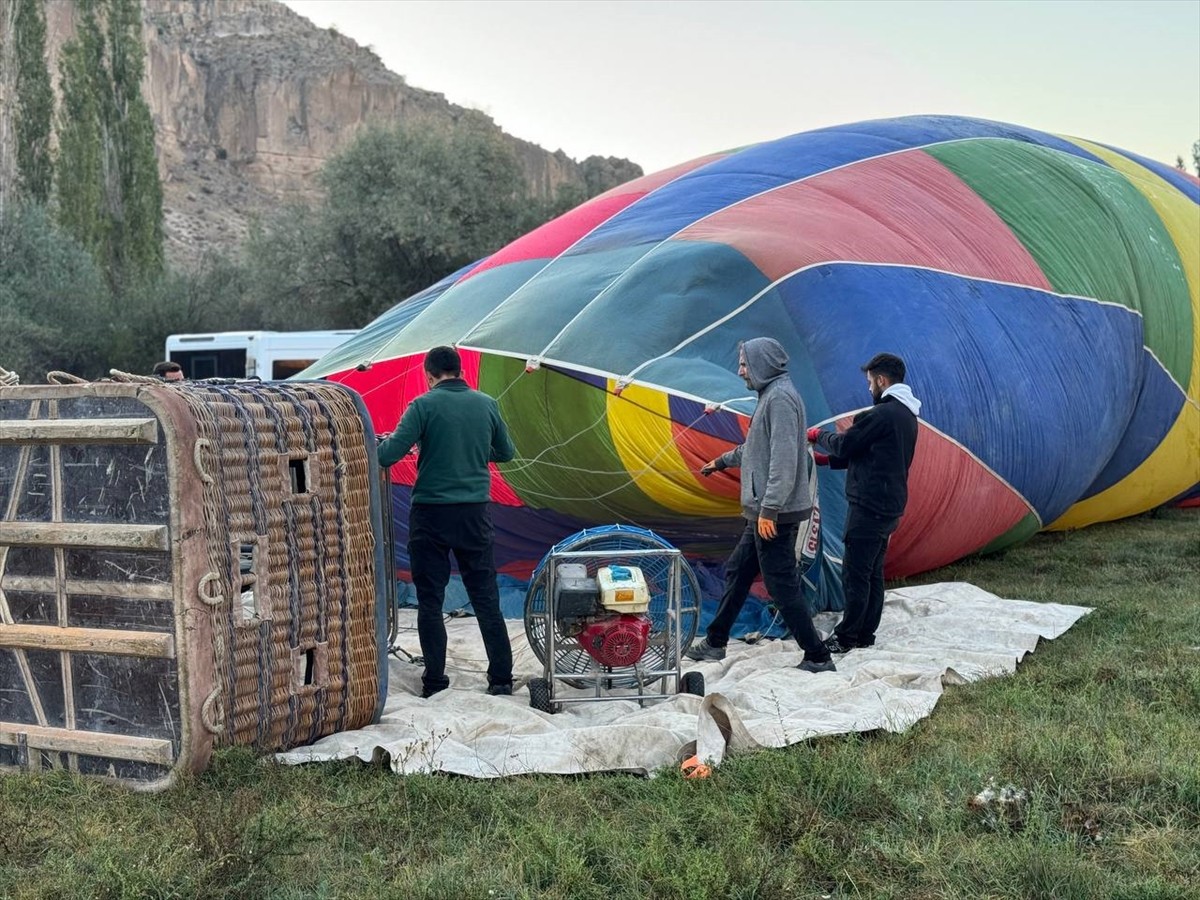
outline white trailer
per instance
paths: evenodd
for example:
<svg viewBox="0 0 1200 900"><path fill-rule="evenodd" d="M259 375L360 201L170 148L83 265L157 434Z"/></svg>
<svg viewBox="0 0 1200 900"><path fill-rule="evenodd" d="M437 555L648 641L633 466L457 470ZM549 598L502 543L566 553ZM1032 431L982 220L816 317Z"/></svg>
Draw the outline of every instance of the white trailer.
<svg viewBox="0 0 1200 900"><path fill-rule="evenodd" d="M294 376L357 333L356 329L288 332L260 331L237 331L202 334L181 334L168 336L166 343L166 359L180 364L188 379L223 378L258 378L262 380L281 380Z"/></svg>

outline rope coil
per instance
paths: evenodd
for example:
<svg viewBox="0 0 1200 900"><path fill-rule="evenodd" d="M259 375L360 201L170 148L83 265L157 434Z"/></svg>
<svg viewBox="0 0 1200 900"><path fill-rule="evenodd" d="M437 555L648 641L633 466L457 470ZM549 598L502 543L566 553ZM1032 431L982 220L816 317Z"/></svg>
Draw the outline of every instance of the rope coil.
<svg viewBox="0 0 1200 900"><path fill-rule="evenodd" d="M210 440L206 438L198 438L195 442L193 449L193 458L194 464L200 478L205 484L211 485L215 483L213 476L208 473L203 463L201 454L203 449L211 446Z"/></svg>
<svg viewBox="0 0 1200 900"><path fill-rule="evenodd" d="M221 689L217 686L208 696L202 704L201 713L201 721L207 731L214 735L223 735L226 729L225 723L215 720L214 709L221 693Z"/></svg>
<svg viewBox="0 0 1200 900"><path fill-rule="evenodd" d="M225 600L224 594L219 591L215 594L211 593L207 590L207 586L212 583L220 580L218 575L213 572L207 572L200 580L197 586L197 593L201 600L208 606L215 607L222 605Z"/></svg>

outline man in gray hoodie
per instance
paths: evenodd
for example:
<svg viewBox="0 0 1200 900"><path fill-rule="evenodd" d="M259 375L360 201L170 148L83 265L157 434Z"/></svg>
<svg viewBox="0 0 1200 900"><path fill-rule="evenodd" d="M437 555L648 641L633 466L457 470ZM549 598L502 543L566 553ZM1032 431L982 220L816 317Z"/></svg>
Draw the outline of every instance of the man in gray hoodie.
<svg viewBox="0 0 1200 900"><path fill-rule="evenodd" d="M835 671L831 656L815 628L801 594L795 549L798 527L811 515L812 495L805 437L805 412L803 402L787 373L788 354L776 340L764 337L745 341L739 348L739 374L759 396L744 443L701 467L702 475L732 467L741 469L740 499L746 526L725 567L725 589L716 615L705 638L686 652L689 658L700 661L724 659L731 629L746 600L753 581L761 572L766 588L792 634L806 653L798 667L809 672Z"/></svg>

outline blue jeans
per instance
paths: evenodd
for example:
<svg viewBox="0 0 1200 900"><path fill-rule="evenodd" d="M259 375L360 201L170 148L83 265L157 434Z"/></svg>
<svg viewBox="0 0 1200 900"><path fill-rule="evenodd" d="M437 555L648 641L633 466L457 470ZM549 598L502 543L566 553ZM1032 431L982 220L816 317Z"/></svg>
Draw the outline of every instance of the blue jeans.
<svg viewBox="0 0 1200 900"><path fill-rule="evenodd" d="M805 659L818 663L831 658L812 622L811 616L802 597L795 550L799 523L777 524L777 536L771 540L763 540L757 533L757 523L749 520L725 567L725 587L716 616L706 631L710 646L723 647L727 645L733 624L744 605L753 581L761 573L768 592L789 630L805 652Z"/></svg>

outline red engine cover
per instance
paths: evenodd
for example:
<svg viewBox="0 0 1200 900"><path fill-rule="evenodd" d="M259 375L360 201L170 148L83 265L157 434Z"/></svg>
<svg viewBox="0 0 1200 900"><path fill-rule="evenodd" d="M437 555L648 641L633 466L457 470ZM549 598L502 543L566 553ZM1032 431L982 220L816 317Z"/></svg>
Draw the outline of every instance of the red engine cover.
<svg viewBox="0 0 1200 900"><path fill-rule="evenodd" d="M648 645L652 622L646 616L627 614L622 614L617 617L593 622L586 626L577 639L581 647L601 665L614 668L634 665L644 654Z"/></svg>

